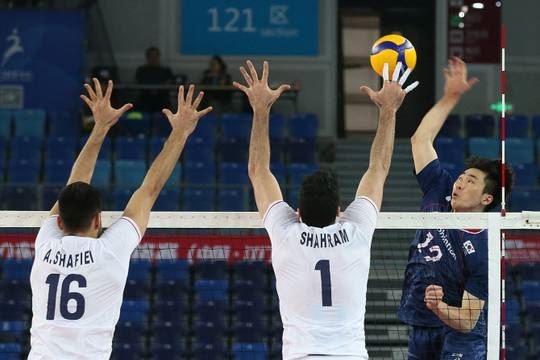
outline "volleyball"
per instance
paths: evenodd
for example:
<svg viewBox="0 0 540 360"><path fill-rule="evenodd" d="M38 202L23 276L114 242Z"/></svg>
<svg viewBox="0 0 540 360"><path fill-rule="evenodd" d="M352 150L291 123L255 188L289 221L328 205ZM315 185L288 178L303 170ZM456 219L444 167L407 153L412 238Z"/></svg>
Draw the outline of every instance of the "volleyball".
<svg viewBox="0 0 540 360"><path fill-rule="evenodd" d="M417 57L415 49L411 42L401 35L391 34L382 37L376 40L372 47L370 59L370 62L373 69L379 76L382 76L384 63L388 63L389 67L389 76L391 77L398 60L403 64L400 75L409 68L411 71L415 68Z"/></svg>

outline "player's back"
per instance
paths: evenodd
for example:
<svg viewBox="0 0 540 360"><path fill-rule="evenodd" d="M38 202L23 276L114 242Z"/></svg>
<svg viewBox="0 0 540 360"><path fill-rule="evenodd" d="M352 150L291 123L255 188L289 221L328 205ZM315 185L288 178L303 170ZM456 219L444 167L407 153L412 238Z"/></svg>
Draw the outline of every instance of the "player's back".
<svg viewBox="0 0 540 360"><path fill-rule="evenodd" d="M33 318L31 332L31 350L29 359L109 359L114 329L119 317L123 292L128 272L130 255L140 238L137 228L129 219L123 218L114 224L99 239L74 236L63 236L56 225L56 217L47 220L42 227L36 241L36 251L31 276Z"/></svg>
<svg viewBox="0 0 540 360"><path fill-rule="evenodd" d="M309 355L351 356L350 359L368 359L365 346L364 321L368 275L369 271L371 238L376 224L377 210L374 204L366 198L359 198L352 203L337 223L323 228L310 227L298 221L293 210L283 202L275 204L268 212L265 218L265 225L269 232L272 242L272 262L276 276L276 286L280 302L280 311L284 327L283 342L283 359L294 359Z"/></svg>

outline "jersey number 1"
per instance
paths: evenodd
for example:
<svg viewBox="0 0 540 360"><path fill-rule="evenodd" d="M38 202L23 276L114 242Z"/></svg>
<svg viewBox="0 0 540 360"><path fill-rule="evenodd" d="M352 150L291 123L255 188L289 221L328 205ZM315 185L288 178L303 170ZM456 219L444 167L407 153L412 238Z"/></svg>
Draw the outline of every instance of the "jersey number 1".
<svg viewBox="0 0 540 360"><path fill-rule="evenodd" d="M332 306L331 285L330 268L329 264L329 260L319 260L315 266L315 270L321 272L321 279L322 301L322 306Z"/></svg>
<svg viewBox="0 0 540 360"><path fill-rule="evenodd" d="M70 286L72 282L77 282L80 289L86 287L86 279L84 276L77 274L70 274L63 280L62 284L60 298L60 313L62 317L68 320L78 320L83 316L85 309L85 300L82 294L75 292L70 292ZM54 320L56 304L56 297L60 276L60 274L50 274L46 280L46 284L49 284L49 293L48 298L46 320ZM76 310L73 312L69 312L68 305L69 300L74 300L76 303Z"/></svg>

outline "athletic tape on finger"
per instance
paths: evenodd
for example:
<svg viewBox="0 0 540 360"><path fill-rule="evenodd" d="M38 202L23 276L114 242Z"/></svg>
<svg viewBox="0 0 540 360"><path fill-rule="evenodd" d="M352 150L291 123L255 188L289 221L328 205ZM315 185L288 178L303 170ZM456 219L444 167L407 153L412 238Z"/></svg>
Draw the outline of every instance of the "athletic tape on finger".
<svg viewBox="0 0 540 360"><path fill-rule="evenodd" d="M398 62L394 70L392 78L392 81L396 82L398 81L400 72L401 72L402 64L401 62Z"/></svg>
<svg viewBox="0 0 540 360"><path fill-rule="evenodd" d="M413 90L419 85L419 81L417 81L413 83L403 90L407 93L411 92Z"/></svg>
<svg viewBox="0 0 540 360"><path fill-rule="evenodd" d="M404 73L400 79L399 82L399 83L402 87L411 73L412 71L409 67Z"/></svg>
<svg viewBox="0 0 540 360"><path fill-rule="evenodd" d="M389 67L388 63L384 63L383 68L383 79L384 81L388 81L389 79Z"/></svg>

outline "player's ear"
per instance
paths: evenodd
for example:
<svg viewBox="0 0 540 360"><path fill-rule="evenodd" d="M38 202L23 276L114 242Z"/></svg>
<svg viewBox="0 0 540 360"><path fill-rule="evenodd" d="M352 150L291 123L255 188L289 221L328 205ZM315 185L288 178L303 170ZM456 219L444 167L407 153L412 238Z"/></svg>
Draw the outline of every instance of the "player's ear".
<svg viewBox="0 0 540 360"><path fill-rule="evenodd" d="M481 201L482 205L486 206L490 205L493 201L494 199L493 195L489 194L485 193L487 194L483 194L482 197Z"/></svg>
<svg viewBox="0 0 540 360"><path fill-rule="evenodd" d="M341 210L340 206L338 206L336 214L336 217L339 217L341 212Z"/></svg>
<svg viewBox="0 0 540 360"><path fill-rule="evenodd" d="M98 212L94 217L93 221L94 229L98 229L97 230L101 229L101 212Z"/></svg>
<svg viewBox="0 0 540 360"><path fill-rule="evenodd" d="M57 224L60 229L60 230L64 231L64 225L62 220L60 216L57 216Z"/></svg>

